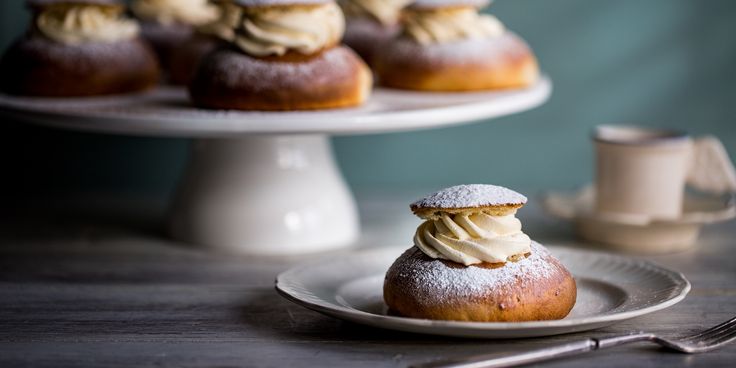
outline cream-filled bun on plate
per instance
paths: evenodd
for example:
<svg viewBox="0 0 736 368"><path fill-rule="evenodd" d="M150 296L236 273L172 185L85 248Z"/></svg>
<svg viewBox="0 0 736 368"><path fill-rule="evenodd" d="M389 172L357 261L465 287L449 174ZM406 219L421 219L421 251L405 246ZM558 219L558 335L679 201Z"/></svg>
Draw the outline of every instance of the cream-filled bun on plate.
<svg viewBox="0 0 736 368"><path fill-rule="evenodd" d="M400 256L387 271L384 283L384 299L391 312L402 316L438 320L489 322L511 322L562 319L574 306L577 294L575 281L569 271L540 244L532 240L522 230L521 222L516 218L516 211L527 202L524 196L509 189L491 185L462 185L444 189L411 204L412 211L424 221L418 228L414 237L414 245Z"/></svg>
<svg viewBox="0 0 736 368"><path fill-rule="evenodd" d="M243 13L233 29L234 35L228 47L216 50L204 58L190 85L190 94L194 104L202 108L277 111L325 109L360 105L368 98L372 83L372 75L363 60L350 49L340 44L344 29L344 17L338 5L330 0L234 0L233 3L241 8Z"/></svg>
<svg viewBox="0 0 736 368"><path fill-rule="evenodd" d="M153 45L163 66L168 68L171 64L176 62L173 58L173 53L185 43L193 35L196 28L217 20L220 16L218 7L206 0L131 0L131 11L141 23L143 36Z"/></svg>
<svg viewBox="0 0 736 368"><path fill-rule="evenodd" d="M479 9L489 3L484 0L418 0L402 11L402 32L390 41L383 44L373 57L373 66L380 84L389 87L412 90L457 92L519 88L531 85L538 79L539 73L536 58L527 44L492 15L478 13Z"/></svg>
<svg viewBox="0 0 736 368"><path fill-rule="evenodd" d="M382 44L396 36L400 30L399 20L402 9L413 0L337 0L346 16L346 30L343 42L353 49L366 61L371 64L375 48L380 48Z"/></svg>
<svg viewBox="0 0 736 368"><path fill-rule="evenodd" d="M124 4L113 0L28 0L27 4L32 12L32 20L27 32L8 49L0 62L0 88L6 93L18 95L56 97L73 97L117 94L141 91L155 86L159 78L159 66L151 47L139 36L139 24L134 20L126 17Z"/></svg>
<svg viewBox="0 0 736 368"><path fill-rule="evenodd" d="M212 5L218 9L217 18L202 25L196 27L190 38L170 52L168 63L169 83L177 85L188 85L193 78L201 62L207 54L224 45L234 40L236 27L242 16L242 10L240 6L233 4L232 0L211 0Z"/></svg>

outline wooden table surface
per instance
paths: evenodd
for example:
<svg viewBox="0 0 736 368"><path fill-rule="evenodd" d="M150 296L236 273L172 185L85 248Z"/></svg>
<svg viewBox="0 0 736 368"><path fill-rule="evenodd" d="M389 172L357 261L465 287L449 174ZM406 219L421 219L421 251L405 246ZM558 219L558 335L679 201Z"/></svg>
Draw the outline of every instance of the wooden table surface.
<svg viewBox="0 0 736 368"><path fill-rule="evenodd" d="M706 228L696 251L648 258L684 273L694 285L686 300L668 309L597 331L553 337L516 340L477 340L419 335L364 327L327 317L289 302L273 291L275 275L302 261L316 258L320 255L283 258L246 257L207 252L161 237L162 206L143 201L106 201L83 199L67 204L25 206L0 222L0 367L62 367L71 366L94 367L299 367L303 366L398 367L442 357L457 357L469 354L522 351L590 336L604 336L642 329L665 334L692 331L722 322L736 314L736 221ZM544 364L549 367L678 366L736 366L736 344L700 356L667 352L645 342ZM368 195L360 197L365 229L361 246L409 245L418 220L409 215L406 204L416 196L408 195L386 200L386 196ZM532 204L520 212L527 233L546 244L573 244L570 226L547 217Z"/></svg>

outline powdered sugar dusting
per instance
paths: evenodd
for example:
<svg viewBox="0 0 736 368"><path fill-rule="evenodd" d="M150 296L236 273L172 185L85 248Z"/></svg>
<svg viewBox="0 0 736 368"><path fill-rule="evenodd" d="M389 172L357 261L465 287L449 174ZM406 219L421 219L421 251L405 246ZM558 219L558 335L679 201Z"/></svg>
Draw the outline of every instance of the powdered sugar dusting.
<svg viewBox="0 0 736 368"><path fill-rule="evenodd" d="M338 80L353 78L354 69L350 63L353 59L345 55L353 52L344 47L335 47L322 53L310 62L288 62L266 61L251 57L239 51L223 50L211 54L203 63L204 75L216 79L225 86L236 88L247 85L254 93L279 89L286 89L303 84L308 80L315 89Z"/></svg>
<svg viewBox="0 0 736 368"><path fill-rule="evenodd" d="M117 65L123 60L130 64L143 64L150 56L147 49L139 38L109 42L89 42L73 45L69 45L56 42L40 35L31 35L18 41L15 47L21 48L23 54L30 54L44 60L51 60L55 64L69 65L69 69L77 70L79 74L89 73L90 71L111 65Z"/></svg>
<svg viewBox="0 0 736 368"><path fill-rule="evenodd" d="M485 39L473 39L439 44L425 45L420 44L406 37L399 37L382 45L381 50L377 55L391 64L407 62L413 65L430 65L434 66L475 64L486 65L502 64L514 59L526 57L530 52L528 45L520 38L510 31L506 31L502 36Z"/></svg>
<svg viewBox="0 0 736 368"><path fill-rule="evenodd" d="M517 283L522 282L521 289L531 285L539 280L546 279L561 271L562 266L552 257L546 248L535 242L531 242L531 255L516 262L508 261L500 268L484 268L473 265L469 266L447 266L446 261L436 260L428 261L426 256L417 247L412 247L400 256L388 272L386 277L394 285L401 285L422 305L433 305L448 303L452 300L474 298L481 298L489 292L496 294L507 294L504 289L518 288Z"/></svg>
<svg viewBox="0 0 736 368"><path fill-rule="evenodd" d="M459 185L443 189L411 204L411 209L420 208L427 208L448 209L493 206L523 204L527 203L527 198L519 193L504 187L484 184L471 184L469 185Z"/></svg>

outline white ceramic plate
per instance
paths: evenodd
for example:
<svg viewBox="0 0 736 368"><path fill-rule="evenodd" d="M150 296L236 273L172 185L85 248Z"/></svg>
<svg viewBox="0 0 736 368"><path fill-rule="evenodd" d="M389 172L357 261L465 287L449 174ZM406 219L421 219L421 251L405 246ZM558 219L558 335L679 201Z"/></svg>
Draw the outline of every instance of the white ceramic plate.
<svg viewBox="0 0 736 368"><path fill-rule="evenodd" d="M0 94L0 114L20 117L24 120L57 127L98 132L161 136L204 137L229 137L240 134L269 133L275 134L312 133L345 134L382 133L456 125L478 120L494 118L530 109L540 105L548 99L552 88L550 80L544 75L535 85L522 89L484 92L448 93L417 92L375 88L369 100L361 107L329 110L286 112L232 111L199 109L190 105L185 88L160 87L146 94L87 98L43 98L21 97Z"/></svg>
<svg viewBox="0 0 736 368"><path fill-rule="evenodd" d="M574 274L577 283L578 297L576 304L569 316L562 320L502 323L439 321L391 316L387 315L382 296L382 285L385 272L397 257L408 247L400 248L384 248L356 252L346 255L302 265L284 272L277 277L276 288L284 297L298 304L327 315L357 323L383 328L426 334L481 338L516 338L555 335L594 329L663 309L682 300L690 290L690 284L681 273L675 272L645 261L602 253L565 248L550 247L551 252Z"/></svg>

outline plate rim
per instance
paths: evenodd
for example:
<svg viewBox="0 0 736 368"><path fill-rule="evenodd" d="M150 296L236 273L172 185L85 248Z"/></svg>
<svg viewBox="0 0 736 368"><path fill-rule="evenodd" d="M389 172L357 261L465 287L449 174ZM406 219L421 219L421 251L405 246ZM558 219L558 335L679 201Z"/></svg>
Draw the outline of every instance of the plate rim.
<svg viewBox="0 0 736 368"><path fill-rule="evenodd" d="M678 293L657 304L632 310L588 317L545 321L505 322L476 322L435 320L395 316L380 315L328 302L320 298L318 302L308 301L291 294L295 291L290 290L284 278L294 273L324 262L330 259L336 259L348 257L354 257L359 254L388 252L400 248L394 247L365 248L351 253L328 258L323 258L298 265L278 274L275 280L275 289L281 296L290 301L314 311L334 317L338 314L352 321L378 320L386 322L391 326L371 324L371 326L391 329L395 325L407 325L415 327L432 327L438 329L447 328L456 330L460 329L478 331L502 331L573 327L591 325L610 324L648 314L665 309L683 300L691 290L692 285L682 272L675 271L649 260L636 259L606 252L591 250L586 250L568 246L551 245L545 246L554 250L578 253L591 254L601 257L624 259L628 262L633 262L640 266L645 266L670 276L680 289ZM419 333L432 334L444 334L440 331L425 331Z"/></svg>

